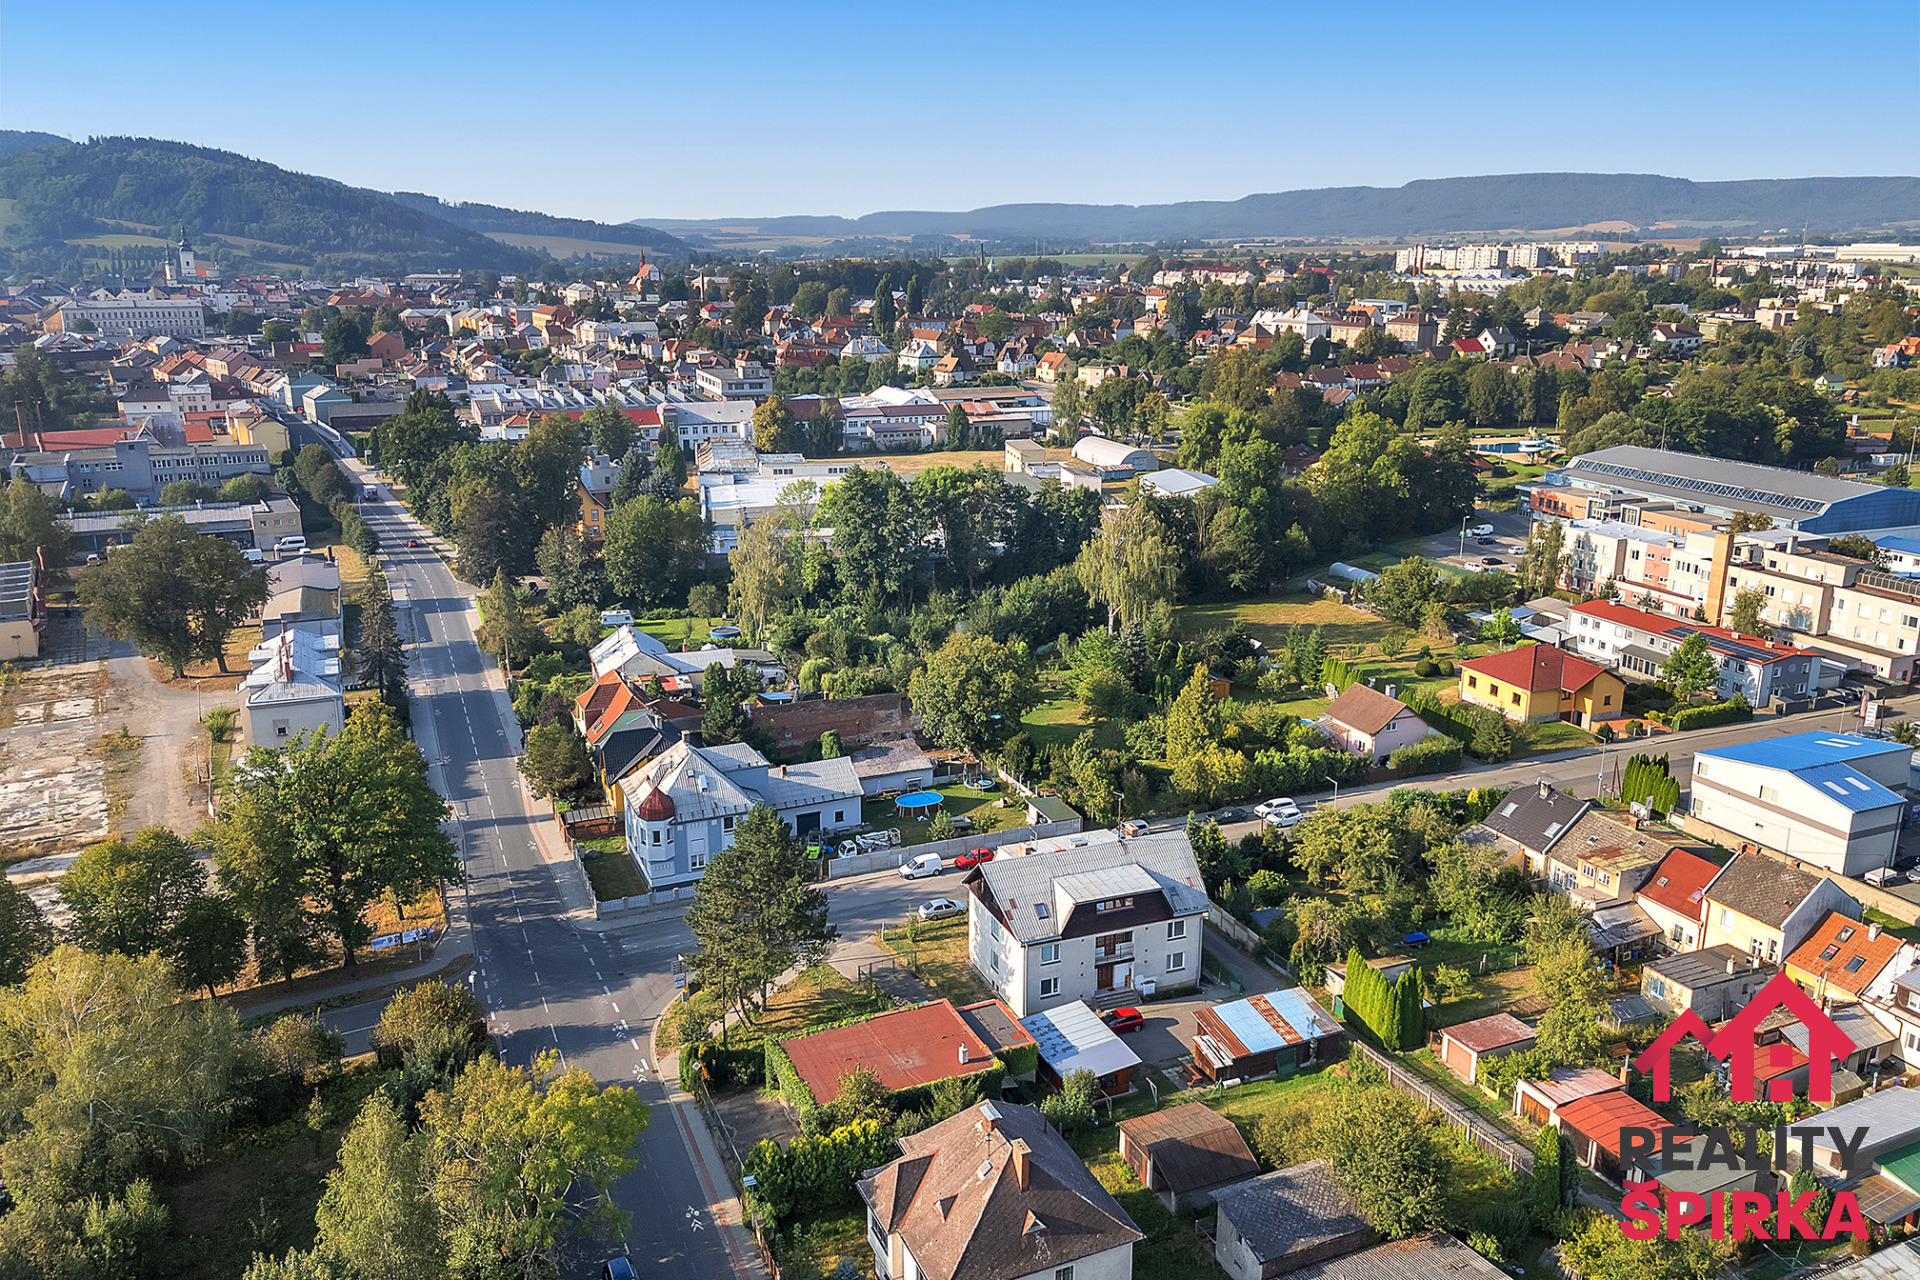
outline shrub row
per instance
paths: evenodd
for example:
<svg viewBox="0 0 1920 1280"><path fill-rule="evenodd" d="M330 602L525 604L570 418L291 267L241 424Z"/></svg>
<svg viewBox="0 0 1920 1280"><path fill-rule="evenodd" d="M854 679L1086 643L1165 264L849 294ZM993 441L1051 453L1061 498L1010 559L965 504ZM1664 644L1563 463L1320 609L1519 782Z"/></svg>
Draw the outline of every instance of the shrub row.
<svg viewBox="0 0 1920 1280"><path fill-rule="evenodd" d="M1713 727L1726 724L1747 721L1752 718L1752 709L1744 695L1737 693L1722 703L1685 707L1671 713L1664 718L1670 728L1677 732Z"/></svg>
<svg viewBox="0 0 1920 1280"><path fill-rule="evenodd" d="M1406 777L1457 770L1463 761L1464 747L1460 741L1444 735L1435 735L1418 742L1397 748L1388 756L1388 764L1399 776Z"/></svg>

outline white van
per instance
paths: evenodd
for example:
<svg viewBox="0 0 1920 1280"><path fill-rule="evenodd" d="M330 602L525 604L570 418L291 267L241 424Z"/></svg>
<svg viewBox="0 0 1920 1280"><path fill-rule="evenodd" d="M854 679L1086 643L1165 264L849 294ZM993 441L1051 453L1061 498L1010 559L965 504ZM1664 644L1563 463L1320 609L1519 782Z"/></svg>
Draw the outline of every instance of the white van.
<svg viewBox="0 0 1920 1280"><path fill-rule="evenodd" d="M631 624L634 620L632 613L624 609L608 609L601 612L600 621L603 626L616 627Z"/></svg>
<svg viewBox="0 0 1920 1280"><path fill-rule="evenodd" d="M289 552L304 552L307 547L307 541L303 535L296 534L284 535L277 540L274 548L276 552L284 553Z"/></svg>
<svg viewBox="0 0 1920 1280"><path fill-rule="evenodd" d="M1466 530L1467 536L1480 537L1492 535L1494 530L1492 525L1484 523L1470 527Z"/></svg>
<svg viewBox="0 0 1920 1280"><path fill-rule="evenodd" d="M250 564L261 564L265 562L266 557L264 552L257 548L248 548L243 550L243 558Z"/></svg>
<svg viewBox="0 0 1920 1280"><path fill-rule="evenodd" d="M940 856L932 853L918 855L899 867L899 875L903 878L912 879L942 875L943 864Z"/></svg>

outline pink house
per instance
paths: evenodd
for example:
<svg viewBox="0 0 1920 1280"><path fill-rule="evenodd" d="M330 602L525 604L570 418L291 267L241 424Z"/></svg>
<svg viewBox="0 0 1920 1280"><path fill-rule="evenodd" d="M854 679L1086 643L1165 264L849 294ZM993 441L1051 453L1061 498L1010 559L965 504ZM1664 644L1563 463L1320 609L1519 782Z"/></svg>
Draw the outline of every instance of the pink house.
<svg viewBox="0 0 1920 1280"><path fill-rule="evenodd" d="M1382 762L1398 747L1421 741L1434 731L1421 718L1396 699L1357 682L1335 697L1319 726L1342 750L1354 755L1370 755L1376 763Z"/></svg>

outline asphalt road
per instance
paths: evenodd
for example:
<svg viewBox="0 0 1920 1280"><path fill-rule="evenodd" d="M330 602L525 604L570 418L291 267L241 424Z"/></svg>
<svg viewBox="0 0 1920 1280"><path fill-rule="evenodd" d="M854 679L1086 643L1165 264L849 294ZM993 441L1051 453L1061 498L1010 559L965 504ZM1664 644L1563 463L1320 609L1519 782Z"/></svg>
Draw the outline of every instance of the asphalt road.
<svg viewBox="0 0 1920 1280"><path fill-rule="evenodd" d="M389 580L411 597L415 637L409 671L416 734L454 811L468 880L455 907L472 933L475 962L470 977L505 1061L524 1065L550 1049L605 1084L633 1085L653 1108L652 1123L634 1150L640 1166L613 1188L616 1202L633 1215L625 1246L641 1274L671 1280L706 1280L734 1272L734 1263L703 1207L716 1197L689 1193L703 1178L689 1153L684 1125L700 1123L697 1113L679 1117L647 1056L652 1021L674 996L668 963L686 945L685 927L675 920L671 929L598 932L573 927L553 873L539 856L515 766L520 734L504 690L472 635L471 589L458 582L432 550L404 546L409 537L426 540L426 533L381 485L381 501L359 504L380 539ZM569 1259L568 1275L596 1275L605 1247ZM378 1015L361 1005L342 1027L363 1036ZM369 478L356 462L347 464L362 484Z"/></svg>

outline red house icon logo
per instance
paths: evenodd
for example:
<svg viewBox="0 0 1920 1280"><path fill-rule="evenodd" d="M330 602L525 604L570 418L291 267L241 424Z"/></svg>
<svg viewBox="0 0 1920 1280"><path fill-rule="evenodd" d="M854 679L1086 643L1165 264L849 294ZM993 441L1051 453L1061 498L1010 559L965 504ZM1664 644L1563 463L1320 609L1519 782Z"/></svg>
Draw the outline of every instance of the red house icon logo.
<svg viewBox="0 0 1920 1280"><path fill-rule="evenodd" d="M1775 975L1738 1014L1715 1031L1690 1010L1683 1012L1633 1063L1651 1078L1654 1100L1671 1100L1671 1053L1691 1034L1710 1055L1729 1063L1729 1099L1742 1102L1757 1102L1758 1026L1774 1010L1786 1008L1808 1031L1808 1098L1817 1101L1832 1101L1832 1065L1856 1052L1858 1046L1784 973ZM1781 1041L1767 1047L1770 1068L1782 1069L1794 1054L1791 1046ZM1790 1080L1778 1076L1769 1082L1767 1101L1788 1101L1793 1092Z"/></svg>

